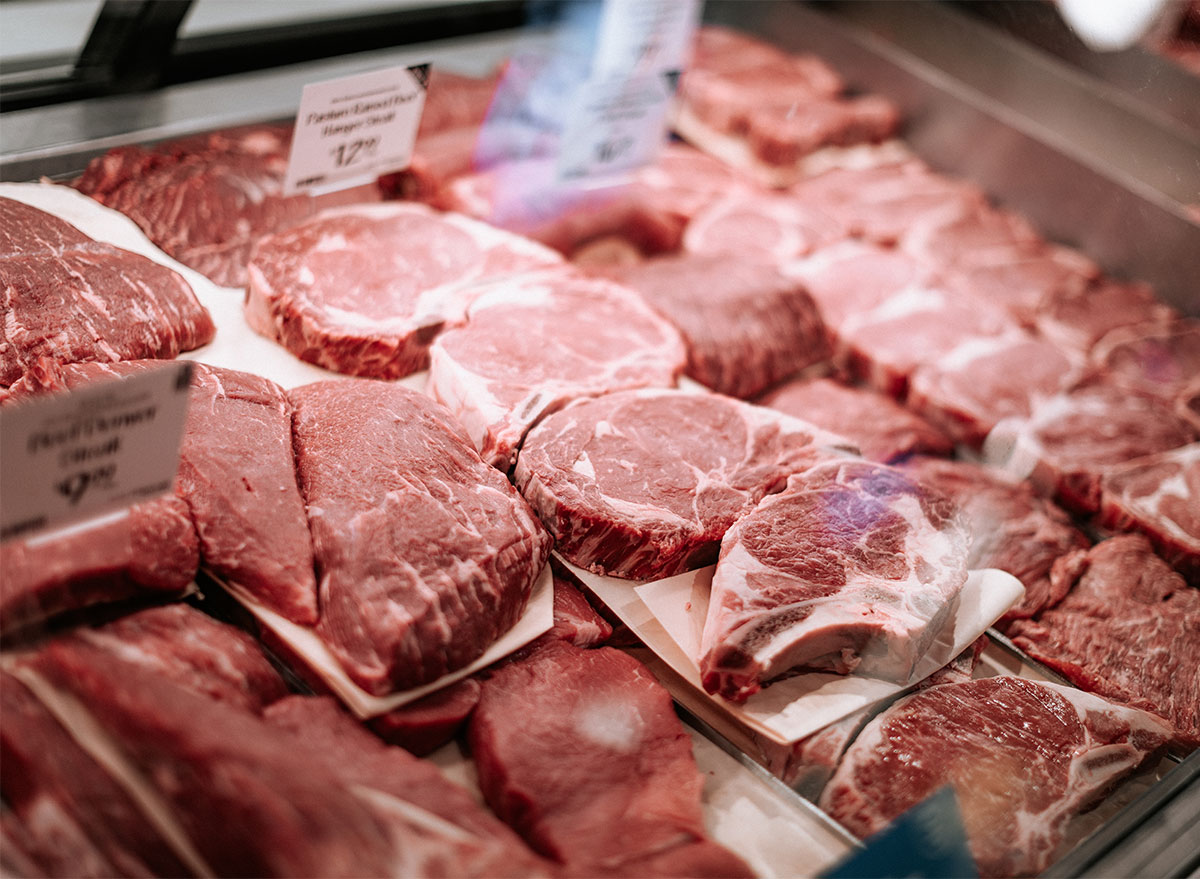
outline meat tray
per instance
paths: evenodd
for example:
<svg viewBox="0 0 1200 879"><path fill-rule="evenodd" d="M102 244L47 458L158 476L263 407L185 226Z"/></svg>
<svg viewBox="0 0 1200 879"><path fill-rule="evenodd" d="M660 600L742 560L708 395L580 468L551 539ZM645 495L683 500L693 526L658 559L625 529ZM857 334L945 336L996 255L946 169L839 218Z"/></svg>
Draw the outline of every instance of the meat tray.
<svg viewBox="0 0 1200 879"><path fill-rule="evenodd" d="M1189 315L1200 316L1200 226L1190 219L1177 198L1131 177L1127 170L1073 147L1069 131L1055 130L956 79L902 47L886 41L843 16L796 3L708 3L706 19L765 37L788 50L818 52L858 85L896 99L909 120L904 137L934 167L979 181L996 199L1028 215L1049 237L1076 245L1110 269L1153 282L1163 297ZM133 99L121 98L7 114L0 180L64 179L79 174L88 160L117 144L148 142L231 125L288 118L302 84L388 63L431 61L468 73L480 73L520 46L546 38L536 30L446 41L307 66L302 71L270 72L176 88ZM1072 832L1072 848L1044 875L1135 874L1168 875L1194 867L1200 852L1196 839L1200 812L1200 751L1183 760L1170 754L1154 772L1130 780ZM787 807L827 823L825 816L763 771L746 753L748 747L682 698L680 709L694 730L717 744ZM995 632L982 661L994 671L1053 680L1057 678ZM963 47L962 56L976 55L981 66L1002 62L1003 43L983 42ZM1066 180L1087 199L1064 200L1054 182ZM831 847L856 844L835 824L827 841ZM645 650L638 653L670 683L671 673Z"/></svg>

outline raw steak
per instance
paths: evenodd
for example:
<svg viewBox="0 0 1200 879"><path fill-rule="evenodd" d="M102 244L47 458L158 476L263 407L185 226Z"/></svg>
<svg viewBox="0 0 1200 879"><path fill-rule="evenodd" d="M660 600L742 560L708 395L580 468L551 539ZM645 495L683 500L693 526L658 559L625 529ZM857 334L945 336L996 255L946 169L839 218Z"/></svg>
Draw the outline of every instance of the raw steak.
<svg viewBox="0 0 1200 879"><path fill-rule="evenodd" d="M1088 550L1079 549L1056 562L1051 575L1055 592L1066 596L1031 620L1016 621L1009 631L1015 643L1032 656L1060 672L1078 686L1113 700L1162 715L1175 723L1177 740L1188 748L1200 747L1200 668L1195 660L1200 647L1200 593L1154 553L1144 535L1123 535L1105 540Z"/></svg>
<svg viewBox="0 0 1200 879"><path fill-rule="evenodd" d="M903 292L925 290L931 286L928 272L913 258L899 250L847 241L822 250L810 258L788 267L790 273L801 278L816 301L832 335L836 337L843 326Z"/></svg>
<svg viewBox="0 0 1200 879"><path fill-rule="evenodd" d="M1200 586L1200 494L1200 442L1173 451L1145 457L1112 469L1102 477L1100 522L1103 527L1124 531L1136 530L1146 534L1161 555L1174 565L1194 585Z"/></svg>
<svg viewBox="0 0 1200 879"><path fill-rule="evenodd" d="M577 647L586 648L598 646L609 639L613 633L613 628L594 608L582 592L574 586L565 574L557 561L551 560L554 571L554 624L548 635L568 642Z"/></svg>
<svg viewBox="0 0 1200 879"><path fill-rule="evenodd" d="M822 320L812 298L800 282L787 278L769 263L748 258L733 260L723 255L682 255L654 259L613 273L618 280L639 292L648 304L676 326L683 335L688 351L687 375L714 391L741 398L751 397L783 379L828 358L830 352Z"/></svg>
<svg viewBox="0 0 1200 879"><path fill-rule="evenodd" d="M1093 383L1042 402L1027 422L1003 425L989 436L987 454L992 460L1008 457L1006 468L1015 475L1028 476L1043 494L1056 496L1066 509L1090 515L1100 508L1100 480L1109 469L1136 459L1185 446L1196 437L1189 424L1177 416L1172 407L1153 396L1103 383Z"/></svg>
<svg viewBox="0 0 1200 879"><path fill-rule="evenodd" d="M833 218L851 234L879 244L893 245L912 227L933 223L944 216L959 214L963 209L987 203L985 195L976 185L935 174L921 160L909 160L867 168L836 168L796 184L789 190L796 200L810 208Z"/></svg>
<svg viewBox="0 0 1200 879"><path fill-rule="evenodd" d="M41 358L62 362L123 360L145 357L169 359L210 342L216 332L211 317L182 276L145 257L93 239L57 217L16 200L0 197L0 286L3 290L0 330L0 385L10 385Z"/></svg>
<svg viewBox="0 0 1200 879"><path fill-rule="evenodd" d="M598 573L636 579L653 579L678 573L713 562L725 530L769 492L780 490L788 475L811 465L841 440L797 419L717 395L670 390L644 390L618 393L578 402L548 417L527 434L514 473L515 482L554 537L557 551L573 563Z"/></svg>
<svg viewBox="0 0 1200 879"><path fill-rule="evenodd" d="M830 216L808 207L798 200L785 195L775 195L758 192L746 192L714 201L695 215L684 233L683 246L688 252L699 255L723 254L728 262L731 254L781 265L805 256L844 237L845 232L842 226Z"/></svg>
<svg viewBox="0 0 1200 879"><path fill-rule="evenodd" d="M84 655L52 643L17 673L49 707L72 705L89 723L72 722L72 732L94 742L99 733L125 770L120 783L136 786L173 830L173 849L190 852L186 864L208 875L271 876L495 875L532 873L530 856L492 820L473 809L464 793L455 789L434 770L397 750L373 755L360 740L350 749L359 760L347 762L350 739L344 724L334 727L314 711L302 711L304 732L298 734L278 719L290 707L284 705L270 712L274 724L236 707L213 701L115 657ZM484 825L494 832L488 838L478 832Z"/></svg>
<svg viewBox="0 0 1200 879"><path fill-rule="evenodd" d="M478 287L464 325L444 332L431 346L428 393L451 410L463 425L483 460L508 473L524 434L536 421L575 399L646 386L673 386L682 372L687 356L679 333L631 291L612 282L553 270L536 274L530 273Z"/></svg>
<svg viewBox="0 0 1200 879"><path fill-rule="evenodd" d="M1165 327L1179 315L1172 307L1157 300L1150 285L1142 283L1123 283L1107 278L1046 299L1034 318L1040 334L1061 348L1086 354L1109 333L1122 327L1139 326L1146 330L1158 323ZM1200 356L1196 365L1200 369Z"/></svg>
<svg viewBox="0 0 1200 879"><path fill-rule="evenodd" d="M1037 404L1068 387L1078 370L1072 360L1053 344L1020 330L1014 330L999 335L969 338L937 359L918 366L911 375L906 403L910 409L938 427L958 443L978 448L995 425L1004 418L1026 418Z"/></svg>
<svg viewBox="0 0 1200 879"><path fill-rule="evenodd" d="M292 696L268 708L266 717L272 725L293 735L304 745L334 765L340 781L377 809L379 817L396 828L396 860L389 875L418 876L547 877L553 867L534 854L507 826L479 804L466 790L451 783L433 763L419 760L400 749L383 744L342 711L333 699Z"/></svg>
<svg viewBox="0 0 1200 879"><path fill-rule="evenodd" d="M69 879L85 876L184 876L193 875L146 820L134 798L71 738L44 706L15 676L0 670L0 756L5 771L0 774L0 791L13 812L24 839L27 859L33 861L34 871L15 875L63 877ZM10 842L6 838L4 848L7 856Z"/></svg>
<svg viewBox="0 0 1200 879"><path fill-rule="evenodd" d="M1006 255L996 261L957 266L942 271L942 284L952 293L1004 307L1022 325L1032 329L1045 329L1047 336L1057 344L1077 347L1106 323L1121 319L1121 313L1128 314L1132 304L1122 291L1111 289L1098 280L1100 269L1080 252L1056 244ZM1118 311L1110 317L1102 309L1089 310L1086 303L1094 285L1106 302L1117 306Z"/></svg>
<svg viewBox="0 0 1200 879"><path fill-rule="evenodd" d="M1066 687L1003 676L928 688L903 699L872 721L850 747L821 799L821 808L862 839L870 836L905 811L949 783L954 789L967 832L969 847L982 876L1037 875L1049 864L1069 821L1159 749L1170 736L1169 726L1153 715L1120 706Z"/></svg>
<svg viewBox="0 0 1200 879"><path fill-rule="evenodd" d="M1093 350L1093 358L1108 380L1117 386L1147 393L1172 401L1176 400L1200 374L1200 320L1182 319L1166 324L1160 322L1122 328L1105 337Z"/></svg>
<svg viewBox="0 0 1200 879"><path fill-rule="evenodd" d="M543 855L567 866L568 873L591 876L751 876L750 870L738 858L706 838L700 805L704 780L692 758L690 738L673 711L670 695L636 659L608 647L584 650L553 640L524 658L499 666L484 683L481 700L469 724L469 741L484 797L493 810Z"/></svg>
<svg viewBox="0 0 1200 879"><path fill-rule="evenodd" d="M968 204L953 214L941 215L933 222L920 224L908 230L899 242L901 247L926 265L944 270L954 269L966 271L1018 262L1043 254L1048 245L1025 218L1015 213L994 207L985 202Z"/></svg>
<svg viewBox="0 0 1200 879"><path fill-rule="evenodd" d="M705 690L739 702L794 668L860 674L905 683L957 606L957 595L966 580L969 531L951 500L917 483L898 470L866 461L827 461L792 477L783 493L770 496L730 528L723 538L701 641L700 670Z"/></svg>
<svg viewBox="0 0 1200 879"><path fill-rule="evenodd" d="M0 580L0 628L7 636L18 629L40 623L65 612L128 599L159 599L177 596L190 585L200 563L197 537L186 503L172 496L139 503L125 510L53 532L24 539L13 539L0 544L0 566L5 574Z"/></svg>
<svg viewBox="0 0 1200 879"><path fill-rule="evenodd" d="M477 678L469 677L394 710L370 719L367 725L384 741L401 747L417 756L427 756L455 738L478 703L481 687Z"/></svg>
<svg viewBox="0 0 1200 879"><path fill-rule="evenodd" d="M321 618L315 629L355 683L375 696L428 683L471 662L515 623L548 556L551 540L505 477L482 461L448 411L425 396L398 385L344 380L315 383L291 390L298 474L309 515L318 572Z"/></svg>
<svg viewBox="0 0 1200 879"><path fill-rule="evenodd" d="M949 455L954 451L953 442L928 422L904 408L888 397L866 388L852 388L828 378L789 381L757 401L762 405L805 420L831 432L844 436L856 445L866 459L882 463L892 463L914 454Z"/></svg>
<svg viewBox="0 0 1200 879"><path fill-rule="evenodd" d="M199 538L202 562L209 570L244 587L274 611L299 624L315 624L318 614L312 547L303 503L296 480L291 434L292 408L282 388L266 379L251 374L197 363L194 368L175 493L188 504ZM120 378L155 368L155 361L132 361L113 364L79 364L29 372L13 389L15 396L27 393L76 388L98 380Z"/></svg>
<svg viewBox="0 0 1200 879"><path fill-rule="evenodd" d="M333 209L279 233L260 239L251 256L246 304L246 319L260 334L276 339L300 359L344 373L385 378L399 378L427 366L429 343L446 327L461 323L469 295L464 288L478 280L558 263L559 257L536 244L457 215L440 214L419 204L385 204Z"/></svg>
<svg viewBox="0 0 1200 879"><path fill-rule="evenodd" d="M152 147L120 146L91 161L74 187L95 200L130 217L161 250L220 285L239 287L246 283L246 265L254 242L259 238L305 219L321 208L352 201L378 200L379 194L374 186L356 188L316 198L307 194L284 196L283 190L293 126L289 123L247 126L163 143Z"/></svg>
<svg viewBox="0 0 1200 879"><path fill-rule="evenodd" d="M1050 577L1051 565L1065 554L1090 545L1087 537L1073 525L1065 512L1050 501L1037 497L1029 483L1012 481L999 471L969 462L916 457L899 465L920 483L946 495L956 502L966 518L971 535L971 543L967 563L969 569L998 568L1016 576L1026 588L1022 602L1008 610L1001 619L1000 628L1013 619L1028 618L1063 596L1053 591L1053 585L1060 585Z"/></svg>

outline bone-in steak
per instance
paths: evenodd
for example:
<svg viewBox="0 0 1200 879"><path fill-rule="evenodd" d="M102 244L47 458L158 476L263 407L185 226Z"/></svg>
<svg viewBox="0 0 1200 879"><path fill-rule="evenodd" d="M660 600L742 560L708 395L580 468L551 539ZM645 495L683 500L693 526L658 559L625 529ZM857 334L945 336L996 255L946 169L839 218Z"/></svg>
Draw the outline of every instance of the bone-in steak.
<svg viewBox="0 0 1200 879"><path fill-rule="evenodd" d="M503 475L483 462L449 412L429 398L401 386L377 382L342 380L315 383L288 391L295 408L294 435L299 478L307 506L318 572L321 617L316 629L347 672L362 688L376 695L429 682L474 660L515 623L548 556L551 541L532 513Z"/></svg>
<svg viewBox="0 0 1200 879"><path fill-rule="evenodd" d="M701 640L700 670L705 689L740 702L770 681L793 669L824 670L844 674L852 671L904 683L955 607L958 593L966 580L969 534L954 502L892 468L863 461L844 460L822 463L792 477L783 493L769 496L725 533L713 581L709 609Z"/></svg>
<svg viewBox="0 0 1200 879"><path fill-rule="evenodd" d="M463 289L473 281L559 263L561 258L538 244L457 215L441 214L419 204L365 205L332 210L259 241L251 256L245 315L254 330L277 340L300 359L343 373L386 378L402 377L427 365L429 344L442 329L461 322L469 296Z"/></svg>
<svg viewBox="0 0 1200 879"><path fill-rule="evenodd" d="M751 874L738 858L707 839L699 800L704 781L693 759L689 737L672 709L670 696L642 664L626 654L607 647L584 650L555 639L526 657L504 664L489 675L469 727L469 739L484 796L489 805L539 852L566 866L571 874L593 876L742 876Z"/></svg>
<svg viewBox="0 0 1200 879"><path fill-rule="evenodd" d="M611 282L553 270L526 274L479 287L464 326L445 331L432 345L428 392L458 416L484 460L507 473L526 430L541 417L578 398L644 386L673 386L687 358L679 333L631 291Z"/></svg>
<svg viewBox="0 0 1200 879"><path fill-rule="evenodd" d="M210 342L216 332L212 319L181 275L143 256L91 238L55 216L16 200L0 197L0 306L0 385L9 386L42 357L59 362L96 361L107 362L139 358L171 358Z"/></svg>
<svg viewBox="0 0 1200 879"><path fill-rule="evenodd" d="M872 721L851 745L821 799L821 808L862 839L883 828L888 822L948 784L953 786L967 832L968 844L982 876L1036 875L1048 865L1070 818L1087 808L1170 738L1170 727L1158 717L1062 686L1003 676L928 688L903 699Z"/></svg>
<svg viewBox="0 0 1200 879"><path fill-rule="evenodd" d="M807 423L720 395L672 390L626 391L574 404L546 418L528 434L513 472L517 485L555 538L557 550L573 563L607 575L645 579L672 575L714 561L725 530L767 493L781 489L789 474L811 465L823 455L822 449L843 442Z"/></svg>
<svg viewBox="0 0 1200 879"><path fill-rule="evenodd" d="M1200 647L1200 591L1188 586L1182 577L1154 553L1143 535L1123 535L1103 541L1089 550L1078 550L1059 560L1052 570L1055 591L1066 597L1031 620L1016 621L1009 631L1015 642L1033 656L1062 673L1076 685L1111 699L1165 716L1176 725L1178 739L1192 748L1200 745L1200 668L1194 660Z"/></svg>

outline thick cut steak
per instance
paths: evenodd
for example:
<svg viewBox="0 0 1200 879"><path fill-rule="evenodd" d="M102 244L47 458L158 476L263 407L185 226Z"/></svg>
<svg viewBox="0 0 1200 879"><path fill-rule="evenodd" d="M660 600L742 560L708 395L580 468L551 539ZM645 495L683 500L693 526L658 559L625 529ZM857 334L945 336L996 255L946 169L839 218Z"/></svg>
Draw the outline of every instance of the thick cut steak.
<svg viewBox="0 0 1200 879"><path fill-rule="evenodd" d="M723 255L682 255L655 259L615 272L615 278L639 292L646 302L681 330L687 347L687 375L712 390L740 398L749 398L785 378L828 358L830 352L824 326L814 301L800 282L785 277L772 264L751 259L731 260Z"/></svg>
<svg viewBox="0 0 1200 879"><path fill-rule="evenodd" d="M480 702L469 724L469 740L484 797L493 810L540 853L566 866L570 874L594 876L750 876L748 868L735 856L706 838L700 801L704 782L691 753L691 740L673 711L669 694L637 660L612 648L579 649L562 641L550 641L526 657L500 666L485 680Z"/></svg>
<svg viewBox="0 0 1200 879"><path fill-rule="evenodd" d="M725 530L769 492L780 490L789 475L810 465L841 440L801 421L720 395L669 390L645 390L618 393L578 402L548 417L528 433L514 471L515 482L555 538L556 549L572 562L600 574L638 579L665 577L713 562Z"/></svg>
<svg viewBox="0 0 1200 879"><path fill-rule="evenodd" d="M954 503L940 493L927 489L896 469L863 461L827 461L792 477L783 493L770 496L726 532L713 580L710 604L701 639L700 675L706 691L740 702L777 677L795 669L853 672L904 683L956 608L958 594L966 579L969 532Z"/></svg>
<svg viewBox="0 0 1200 879"><path fill-rule="evenodd" d="M1102 477L1100 523L1107 528L1124 531L1135 530L1144 533L1160 553L1194 584L1200 586L1200 455L1200 443L1194 443L1174 451L1145 457L1111 470Z"/></svg>
<svg viewBox="0 0 1200 879"><path fill-rule="evenodd" d="M165 497L137 504L113 516L106 516L54 534L6 541L0 545L0 630L6 633L50 619L59 614L101 604L136 598L162 599L180 594L193 580L199 565L198 540L187 505L176 497Z"/></svg>
<svg viewBox="0 0 1200 879"><path fill-rule="evenodd" d="M288 392L295 408L294 435L299 477L308 512L318 570L321 617L316 630L357 685L376 695L427 683L474 660L518 619L550 551L550 540L541 525L504 476L481 460L449 412L427 397L395 384L337 380L303 386Z"/></svg>
<svg viewBox="0 0 1200 879"><path fill-rule="evenodd" d="M782 385L759 400L760 404L807 421L846 438L858 446L865 458L882 463L892 463L914 454L949 455L955 450L952 441L929 423L881 393L865 388L852 388L828 378L806 380L800 379Z"/></svg>
<svg viewBox="0 0 1200 879"><path fill-rule="evenodd" d="M215 334L214 322L181 275L141 255L92 239L57 217L16 200L0 197L0 307L0 385L10 385L41 358L62 362L93 361L107 362L147 357L167 359L210 342Z"/></svg>
<svg viewBox="0 0 1200 879"><path fill-rule="evenodd" d="M511 467L520 443L529 427L543 416L576 399L632 388L674 385L684 367L686 354L680 334L633 292L614 283L557 269L539 273L530 273L478 287L464 325L444 332L431 346L428 393L455 413L483 458L506 473Z"/></svg>
<svg viewBox="0 0 1200 879"><path fill-rule="evenodd" d="M1156 716L1121 706L1066 687L1002 676L929 688L901 700L872 721L851 745L820 801L821 808L862 839L870 835L947 784L953 787L962 814L970 849L982 876L1037 875L1049 864L1071 817L1087 808L1170 739L1170 727Z"/></svg>
<svg viewBox="0 0 1200 879"><path fill-rule="evenodd" d="M981 446L988 433L1004 418L1025 418L1040 401L1066 389L1077 370L1071 359L1053 344L1019 329L996 336L969 338L935 360L918 366L910 377L907 404L913 411L935 424L956 441L974 447Z"/></svg>
<svg viewBox="0 0 1200 879"><path fill-rule="evenodd" d="M194 369L175 491L188 505L199 537L202 564L219 576L236 582L276 612L299 624L315 624L318 614L312 550L304 507L296 479L291 437L292 407L281 387L253 374L196 363ZM13 388L14 396L83 386L91 382L120 378L155 368L155 361L132 361L113 364L81 364L31 371Z"/></svg>
<svg viewBox="0 0 1200 879"><path fill-rule="evenodd" d="M1015 643L1036 658L1059 671L1078 686L1114 700L1156 713L1174 722L1178 740L1190 748L1200 746L1200 668L1195 660L1200 647L1200 593L1152 551L1150 544L1143 535L1123 535L1105 540L1088 550L1078 550L1058 560L1051 573L1055 591L1066 596L1031 620L1016 621L1009 631Z"/></svg>
<svg viewBox="0 0 1200 879"><path fill-rule="evenodd" d="M377 201L380 195L374 186L360 187L317 198L304 193L285 197L283 190L293 127L290 123L240 127L164 143L148 148L137 146L120 146L91 161L74 187L95 200L130 217L161 250L223 286L242 287L246 281L246 266L253 243L259 238L305 219L321 208L349 201Z"/></svg>
<svg viewBox="0 0 1200 879"><path fill-rule="evenodd" d="M789 196L750 191L714 201L696 214L683 235L683 246L688 252L701 255L724 254L728 263L731 253L781 265L805 256L844 237L846 232L834 218L811 208Z"/></svg>
<svg viewBox="0 0 1200 879"><path fill-rule="evenodd" d="M1157 324L1165 328L1179 315L1172 307L1158 300L1149 285L1142 283L1124 283L1109 279L1102 279L1086 285L1081 284L1048 298L1037 311L1035 318L1036 328L1040 334L1064 349L1088 353L1108 334L1124 327L1137 326L1146 331ZM1200 355L1195 367L1200 370Z"/></svg>
<svg viewBox="0 0 1200 879"><path fill-rule="evenodd" d="M1124 327L1107 335L1094 348L1091 355L1111 384L1154 395L1167 400L1176 400L1200 374L1200 320L1183 319L1167 323L1157 322L1146 325Z"/></svg>
<svg viewBox="0 0 1200 879"><path fill-rule="evenodd" d="M1052 588L1060 583L1050 577L1051 567L1058 558L1089 545L1086 535L1074 526L1066 513L1050 501L1038 497L1028 483L1011 481L1001 472L971 462L916 457L899 465L920 483L948 496L956 502L966 518L971 534L968 568L998 568L1016 576L1025 586L1025 598L1001 617L1001 626L1014 619L1027 618L1063 597Z"/></svg>
<svg viewBox="0 0 1200 879"><path fill-rule="evenodd" d="M441 214L419 204L398 203L332 209L281 232L260 239L251 256L245 311L249 324L261 334L277 340L300 359L343 373L385 378L399 378L427 366L429 344L442 329L462 322L469 295L464 288L481 279L556 264L560 258L540 245L457 215Z"/></svg>
<svg viewBox="0 0 1200 879"><path fill-rule="evenodd" d="M1054 495L1069 510L1088 514L1096 512L1100 505L1101 479L1108 470L1138 458L1182 447L1196 438L1190 424L1178 417L1170 404L1154 396L1106 383L1091 383L1038 404L1028 421L1000 426L988 440L989 455L1009 455L1008 468L1015 473L1026 473L1043 494Z"/></svg>
<svg viewBox="0 0 1200 879"><path fill-rule="evenodd" d="M367 722L372 731L386 742L396 745L417 756L427 756L455 738L478 703L481 685L475 677L469 677L384 714L372 718Z"/></svg>
<svg viewBox="0 0 1200 879"><path fill-rule="evenodd" d="M928 266L944 271L965 271L1023 261L1045 253L1048 246L1044 240L1025 218L1013 212L997 208L987 203L966 203L956 213L940 215L933 221L919 224L907 230L899 242L900 247Z"/></svg>

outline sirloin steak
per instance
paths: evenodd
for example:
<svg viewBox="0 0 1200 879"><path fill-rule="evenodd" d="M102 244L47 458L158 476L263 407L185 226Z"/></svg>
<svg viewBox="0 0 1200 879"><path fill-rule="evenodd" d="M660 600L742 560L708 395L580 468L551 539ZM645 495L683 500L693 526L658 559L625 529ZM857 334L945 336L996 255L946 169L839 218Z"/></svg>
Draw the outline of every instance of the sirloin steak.
<svg viewBox="0 0 1200 879"><path fill-rule="evenodd" d="M439 213L417 203L392 203L332 209L278 233L260 239L251 255L245 311L249 325L266 337L275 339L300 359L346 374L397 379L427 366L429 344L443 328L461 323L470 296L463 288L479 280L560 263L560 257L540 245L458 215Z"/></svg>
<svg viewBox="0 0 1200 879"><path fill-rule="evenodd" d="M784 492L769 496L728 530L723 538L701 641L700 670L705 690L741 702L772 680L794 669L863 674L904 684L953 611L966 578L969 532L954 502L892 468L858 460L824 462L791 477Z"/></svg>
<svg viewBox="0 0 1200 879"><path fill-rule="evenodd" d="M947 784L952 785L962 814L970 849L982 876L1037 875L1049 864L1071 817L1087 808L1168 741L1171 728L1159 718L1067 687L1004 676L930 687L907 696L870 722L850 747L820 800L820 807L861 839L869 836Z"/></svg>
<svg viewBox="0 0 1200 879"><path fill-rule="evenodd" d="M449 412L429 398L398 385L376 382L336 380L305 385L288 392L295 409L294 436L299 479L307 507L317 566L321 617L315 629L355 683L375 696L428 683L473 661L518 620L550 551L550 539L506 478L481 460Z"/></svg>
<svg viewBox="0 0 1200 879"><path fill-rule="evenodd" d="M215 334L214 322L181 275L141 255L93 239L53 215L16 200L0 197L0 356L0 386L10 386L41 358L62 362L124 360L147 357L169 359L210 342Z"/></svg>
<svg viewBox="0 0 1200 879"><path fill-rule="evenodd" d="M682 371L686 356L679 333L632 292L614 283L561 270L526 274L478 287L464 325L444 332L431 346L428 393L446 406L461 420L482 458L507 473L526 430L541 417L578 398L645 386L672 386Z"/></svg>
<svg viewBox="0 0 1200 879"><path fill-rule="evenodd" d="M555 538L556 549L571 562L601 574L637 579L666 577L712 562L724 531L766 494L781 488L789 474L812 465L833 447L848 448L841 439L797 419L718 395L665 389L621 392L575 403L546 418L529 433L518 457L514 481Z"/></svg>

